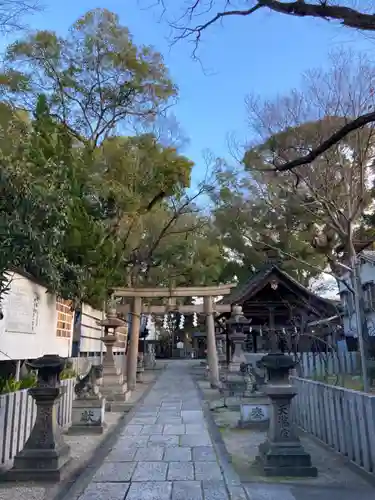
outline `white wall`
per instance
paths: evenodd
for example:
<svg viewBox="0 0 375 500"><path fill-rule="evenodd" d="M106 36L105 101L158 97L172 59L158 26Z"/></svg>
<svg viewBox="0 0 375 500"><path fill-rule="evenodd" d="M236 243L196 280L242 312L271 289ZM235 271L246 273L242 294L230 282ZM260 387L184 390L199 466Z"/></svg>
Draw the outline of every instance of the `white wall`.
<svg viewBox="0 0 375 500"><path fill-rule="evenodd" d="M72 332L70 338L56 336L57 320L56 299L55 295L48 293L45 288L26 278L16 273L9 273L11 279L10 292L4 297L2 305L4 317L0 322L0 361L12 359L29 359L36 358L45 354L57 354L64 357L71 356Z"/></svg>
<svg viewBox="0 0 375 500"><path fill-rule="evenodd" d="M99 353L102 352L106 352L106 348L100 339L104 334L104 329L98 326L97 322L105 318L105 314L100 310L95 309L88 305L83 303L81 311L80 332L80 343L79 350L81 355L86 353L95 352ZM126 348L120 348L115 346L113 349L113 353L124 352Z"/></svg>
<svg viewBox="0 0 375 500"><path fill-rule="evenodd" d="M82 307L81 317L80 344L80 352L88 353L89 352L101 352L101 348L105 353L105 349L100 339L103 335L102 327L98 326L97 322L103 320L103 315L102 311L97 310L86 304L83 304Z"/></svg>

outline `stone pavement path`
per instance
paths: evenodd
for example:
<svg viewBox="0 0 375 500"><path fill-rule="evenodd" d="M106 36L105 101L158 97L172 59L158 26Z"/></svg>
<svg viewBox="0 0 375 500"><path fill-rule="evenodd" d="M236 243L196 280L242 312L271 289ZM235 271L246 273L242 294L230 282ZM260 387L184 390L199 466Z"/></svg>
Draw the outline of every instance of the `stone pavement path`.
<svg viewBox="0 0 375 500"><path fill-rule="evenodd" d="M226 487L220 466L217 459L204 417L199 396L189 371L189 362L173 361L159 378L129 423L123 430L115 446L110 452L102 465L96 472L90 483L78 500L215 500L247 500L246 496L241 487L232 487L230 496Z"/></svg>
<svg viewBox="0 0 375 500"><path fill-rule="evenodd" d="M235 476L228 474L228 464L223 464L218 458L205 420L200 398L190 373L191 361L171 361L131 420L123 430L116 443L78 500L334 500L351 500L360 494L361 500L375 500L375 490L371 488L356 492L349 489L299 486L281 484L249 483L242 485L234 480Z"/></svg>

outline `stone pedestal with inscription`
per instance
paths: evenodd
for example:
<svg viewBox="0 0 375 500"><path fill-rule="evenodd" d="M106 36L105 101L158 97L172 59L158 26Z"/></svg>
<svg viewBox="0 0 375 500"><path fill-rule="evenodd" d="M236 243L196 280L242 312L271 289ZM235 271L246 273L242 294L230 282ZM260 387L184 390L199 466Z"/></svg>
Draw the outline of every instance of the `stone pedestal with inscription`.
<svg viewBox="0 0 375 500"><path fill-rule="evenodd" d="M105 426L105 398L92 397L90 398L74 400L72 408L72 424L68 432L70 434L99 434L103 433Z"/></svg>
<svg viewBox="0 0 375 500"><path fill-rule="evenodd" d="M31 368L38 371L38 377L37 386L28 391L36 403L37 409L36 420L29 437L21 451L15 457L13 467L2 479L10 481L59 481L61 477L61 469L70 458L70 448L64 441L57 421L56 406L63 392L60 386L60 374L65 364L65 360L56 355L46 355L27 365Z"/></svg>
<svg viewBox="0 0 375 500"><path fill-rule="evenodd" d="M261 430L268 430L270 418L270 401L265 397L254 396L243 398L240 404L240 418L237 425L241 428Z"/></svg>
<svg viewBox="0 0 375 500"><path fill-rule="evenodd" d="M317 477L317 468L311 465L311 456L304 449L297 434L297 430L292 421L290 413L291 401L297 392L295 387L289 383L288 374L295 364L290 356L279 353L270 353L261 360L268 372L269 382L263 389L270 399L271 407L270 421L267 440L259 446L259 454L257 460L265 476L312 477Z"/></svg>

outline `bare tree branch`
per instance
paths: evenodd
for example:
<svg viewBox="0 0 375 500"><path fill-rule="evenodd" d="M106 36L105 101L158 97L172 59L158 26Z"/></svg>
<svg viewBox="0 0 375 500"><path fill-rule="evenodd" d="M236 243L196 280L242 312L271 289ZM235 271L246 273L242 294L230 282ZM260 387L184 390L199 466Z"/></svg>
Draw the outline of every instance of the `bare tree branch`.
<svg viewBox="0 0 375 500"><path fill-rule="evenodd" d="M342 127L326 140L322 142L319 146L306 155L291 161L283 164L275 165L275 170L280 171L288 171L299 166L310 164L329 149L334 146L352 132L361 128L370 123L375 122L375 112L370 112L355 119Z"/></svg>

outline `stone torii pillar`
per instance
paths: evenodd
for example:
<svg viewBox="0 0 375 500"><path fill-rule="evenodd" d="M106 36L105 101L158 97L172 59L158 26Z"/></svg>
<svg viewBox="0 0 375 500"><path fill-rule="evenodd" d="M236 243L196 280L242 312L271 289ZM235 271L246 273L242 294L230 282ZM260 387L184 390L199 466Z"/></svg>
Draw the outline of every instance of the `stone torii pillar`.
<svg viewBox="0 0 375 500"><path fill-rule="evenodd" d="M212 388L219 388L220 384L218 358L216 347L214 317L212 298L211 296L204 296L204 309L206 316L207 349L207 354L209 369L209 373L210 383Z"/></svg>
<svg viewBox="0 0 375 500"><path fill-rule="evenodd" d="M139 339L140 323L142 308L142 298L138 296L135 296L133 301L130 339L127 356L127 381L129 390L134 390L136 386L137 361L138 355L138 347Z"/></svg>

